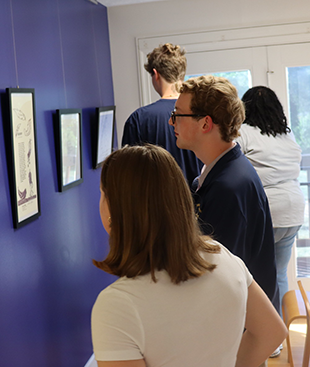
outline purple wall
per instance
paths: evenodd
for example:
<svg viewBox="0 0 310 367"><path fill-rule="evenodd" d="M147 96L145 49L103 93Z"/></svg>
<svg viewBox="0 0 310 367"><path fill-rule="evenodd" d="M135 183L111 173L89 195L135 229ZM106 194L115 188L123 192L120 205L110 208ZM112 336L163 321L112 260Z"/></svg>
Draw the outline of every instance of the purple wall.
<svg viewBox="0 0 310 367"><path fill-rule="evenodd" d="M82 367L91 355L90 316L91 308L99 291L114 279L94 267L91 262L91 258L102 259L107 252L107 236L101 224L98 211L100 170L91 170L91 157L90 123L94 117L96 107L114 104L108 29L106 7L96 6L85 0L0 0L0 91L2 112L7 108L5 87L35 88L38 160L41 200L41 217L17 230L13 229L3 127L9 121L0 114L0 361L1 367L21 366L26 367ZM62 193L58 193L53 128L53 112L63 108L83 108L83 166L84 182Z"/></svg>

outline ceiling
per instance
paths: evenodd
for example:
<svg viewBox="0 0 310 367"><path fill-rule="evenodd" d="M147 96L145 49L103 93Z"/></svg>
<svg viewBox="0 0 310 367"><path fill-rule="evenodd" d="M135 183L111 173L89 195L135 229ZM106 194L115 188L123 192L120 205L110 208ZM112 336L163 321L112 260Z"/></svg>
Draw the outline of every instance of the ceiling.
<svg viewBox="0 0 310 367"><path fill-rule="evenodd" d="M144 3L150 2L167 1L165 0L88 0L95 3L99 3L107 7L117 6L133 4Z"/></svg>

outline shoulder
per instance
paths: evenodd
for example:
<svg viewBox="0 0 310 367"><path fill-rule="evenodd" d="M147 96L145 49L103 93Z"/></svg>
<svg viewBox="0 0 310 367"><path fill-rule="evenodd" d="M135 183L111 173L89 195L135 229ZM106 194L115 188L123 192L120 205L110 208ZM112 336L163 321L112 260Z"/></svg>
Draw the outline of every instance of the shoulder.
<svg viewBox="0 0 310 367"><path fill-rule="evenodd" d="M145 106L143 106L135 110L128 118L126 123L129 122L135 121L140 119L142 120L149 117L156 116L165 115L165 117L170 116L171 112L173 111L176 100L161 99L157 101Z"/></svg>
<svg viewBox="0 0 310 367"><path fill-rule="evenodd" d="M121 277L120 279L113 283L109 286L101 291L98 296L94 305L94 309L96 307L102 308L106 308L112 305L114 306L116 305L120 305L125 302L126 297L125 293L121 291L121 290L118 285L119 283L122 284L122 282Z"/></svg>
<svg viewBox="0 0 310 367"><path fill-rule="evenodd" d="M230 186L234 187L236 183L238 184L245 183L249 180L256 180L258 177L255 170L249 161L242 152L239 144L237 143L235 147L222 157L215 165L210 172L210 173L214 172L217 181L223 185L230 187Z"/></svg>
<svg viewBox="0 0 310 367"><path fill-rule="evenodd" d="M258 175L253 166L241 151L238 144L230 151L218 161L207 176L201 188L198 192L198 194L206 190L205 195L207 195L209 200L212 200L211 196L217 201L230 203L233 205L236 200L239 207L241 202L243 202L242 197L249 199L252 195L254 191L264 196L263 192L263 187Z"/></svg>
<svg viewBox="0 0 310 367"><path fill-rule="evenodd" d="M248 147L249 143L249 139L254 133L255 135L255 128L243 123L240 128L239 131L239 135L235 140L240 146L243 153L245 153Z"/></svg>
<svg viewBox="0 0 310 367"><path fill-rule="evenodd" d="M155 102L148 105L140 108L140 112L143 113L166 114L170 115L174 108L176 100L170 99L160 99Z"/></svg>
<svg viewBox="0 0 310 367"><path fill-rule="evenodd" d="M135 279L131 279L124 277L122 277L100 292L97 298L93 307L92 314L92 318L96 318L99 314L101 318L105 316L110 318L112 314L116 317L120 316L124 312L131 315L131 317L135 317L135 305L132 299L132 295L138 293L141 288L144 282L139 281ZM140 277L136 278L139 279Z"/></svg>
<svg viewBox="0 0 310 367"><path fill-rule="evenodd" d="M246 134L250 135L253 134L260 134L260 129L257 127L252 126L247 124L248 123L243 123L240 128L239 131L241 135Z"/></svg>
<svg viewBox="0 0 310 367"><path fill-rule="evenodd" d="M225 246L218 242L213 240L212 242L220 246L220 252L216 254L212 254L212 259L207 259L210 260L217 265L217 271L221 272L225 272L227 271L231 273L231 276L236 276L236 277L245 281L247 286L251 285L253 278L247 267L241 258L235 255L225 247Z"/></svg>

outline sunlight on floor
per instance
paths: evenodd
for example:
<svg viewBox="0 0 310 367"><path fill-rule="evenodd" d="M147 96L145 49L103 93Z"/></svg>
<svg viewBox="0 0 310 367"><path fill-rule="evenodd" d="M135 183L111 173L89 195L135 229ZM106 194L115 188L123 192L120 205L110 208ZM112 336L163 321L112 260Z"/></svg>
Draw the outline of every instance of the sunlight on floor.
<svg viewBox="0 0 310 367"><path fill-rule="evenodd" d="M296 332L297 332L304 335L305 337L307 329L307 325L305 324L300 324L294 323L296 324L291 324L290 326L290 330Z"/></svg>

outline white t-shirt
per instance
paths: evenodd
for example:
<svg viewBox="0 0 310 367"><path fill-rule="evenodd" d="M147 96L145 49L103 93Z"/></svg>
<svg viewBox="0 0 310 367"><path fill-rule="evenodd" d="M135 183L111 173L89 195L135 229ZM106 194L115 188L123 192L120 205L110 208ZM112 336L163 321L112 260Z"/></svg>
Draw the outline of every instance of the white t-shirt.
<svg viewBox="0 0 310 367"><path fill-rule="evenodd" d="M192 279L177 285L172 283L166 271L156 272L157 283L153 282L149 274L132 279L122 277L102 291L99 295L92 310L92 335L95 358L100 361L108 361L144 359L147 367L157 367L161 366L170 367L235 367L236 356L244 329L248 289L252 281L252 277L242 261L221 245L221 252L217 254L206 253L206 260L218 265L213 272L209 272L198 278Z"/></svg>
<svg viewBox="0 0 310 367"><path fill-rule="evenodd" d="M273 227L291 227L303 224L304 218L304 198L298 180L300 170L301 154L301 149L296 142L292 133L273 136L260 133L260 129L243 123L240 129L240 136L236 140L240 145L243 152L255 168L261 180L268 198L273 223Z"/></svg>

